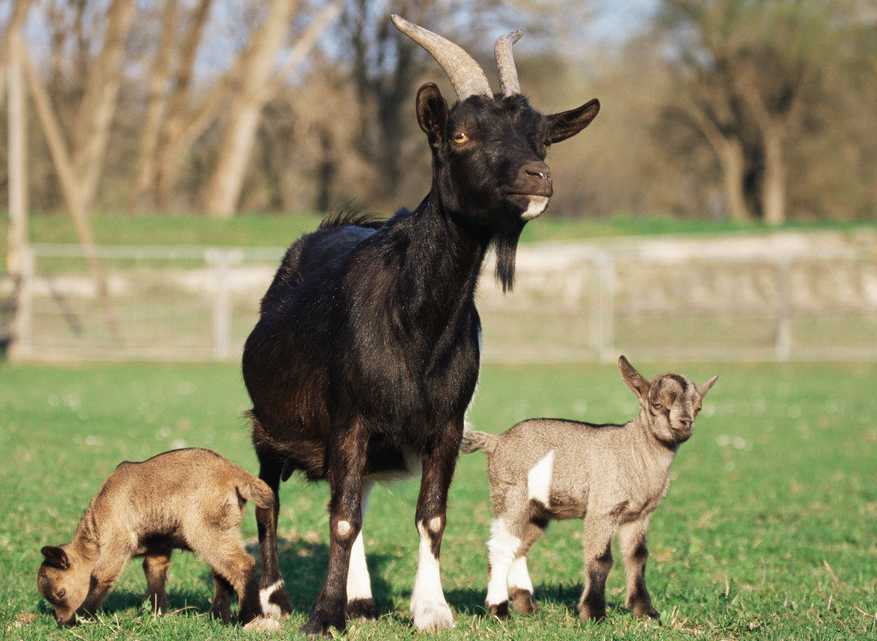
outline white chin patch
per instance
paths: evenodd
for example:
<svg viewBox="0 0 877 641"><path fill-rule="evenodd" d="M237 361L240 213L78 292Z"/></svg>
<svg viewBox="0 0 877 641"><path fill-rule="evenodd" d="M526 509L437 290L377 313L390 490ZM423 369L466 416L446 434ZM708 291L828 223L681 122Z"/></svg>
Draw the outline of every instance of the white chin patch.
<svg viewBox="0 0 877 641"><path fill-rule="evenodd" d="M541 215L546 209L550 199L545 196L531 196L529 202L527 209L521 214L521 218L526 221L531 220Z"/></svg>

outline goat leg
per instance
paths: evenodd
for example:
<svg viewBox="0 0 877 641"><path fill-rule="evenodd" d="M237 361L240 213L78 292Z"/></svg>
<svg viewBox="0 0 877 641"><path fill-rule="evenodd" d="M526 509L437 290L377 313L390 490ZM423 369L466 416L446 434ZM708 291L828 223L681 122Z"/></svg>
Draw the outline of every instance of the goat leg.
<svg viewBox="0 0 877 641"><path fill-rule="evenodd" d="M660 615L652 604L645 580L645 569L648 553L646 542L646 531L648 524L648 518L625 524L619 529L619 539L624 557L625 569L627 577L627 592L626 607L630 609L636 617L647 617L658 619Z"/></svg>
<svg viewBox="0 0 877 641"><path fill-rule="evenodd" d="M347 581L349 569L351 550L362 526L362 496L367 457L368 434L362 421L358 419L352 421L349 428L336 433L330 446L331 457L329 461L328 478L331 489L330 514L330 550L327 576L321 592L306 624L301 628L302 632L312 635L329 634L329 628L334 627L339 631L344 631L346 623Z"/></svg>
<svg viewBox="0 0 877 641"><path fill-rule="evenodd" d="M259 598L262 614L278 618L291 614L292 608L283 586L283 581L279 566L277 543L277 528L280 502L279 497L279 489L284 466L283 459L267 449L256 448L260 464L260 477L272 489L274 496L273 510L257 508L256 513L262 570L259 585Z"/></svg>
<svg viewBox="0 0 877 641"><path fill-rule="evenodd" d="M589 516L585 520L585 587L578 608L581 621L604 619L606 614L605 589L605 584L613 562L611 551L611 539L614 532L614 524L605 518Z"/></svg>
<svg viewBox="0 0 877 641"><path fill-rule="evenodd" d="M411 610L415 627L422 631L434 631L454 627L453 616L444 596L441 580L439 563L441 544L446 523L446 512L448 489L452 479L463 431L463 420L461 416L437 435L424 454L422 461L422 475L415 520L420 539L417 570L411 602Z"/></svg>

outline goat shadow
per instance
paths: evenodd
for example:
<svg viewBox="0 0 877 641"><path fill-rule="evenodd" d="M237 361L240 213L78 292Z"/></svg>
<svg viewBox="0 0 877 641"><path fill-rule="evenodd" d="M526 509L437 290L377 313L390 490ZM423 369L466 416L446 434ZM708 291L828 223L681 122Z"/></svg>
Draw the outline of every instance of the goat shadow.
<svg viewBox="0 0 877 641"><path fill-rule="evenodd" d="M577 614L576 610L583 588L583 584L542 584L534 586L537 605L543 605L549 603L565 607ZM484 601L486 592L484 588L459 588L446 590L446 599L455 611L464 614L475 616L487 616L487 611ZM607 598L607 612L624 612L628 611L619 603Z"/></svg>
<svg viewBox="0 0 877 641"><path fill-rule="evenodd" d="M185 611L205 614L209 612L212 595L212 573L209 577L211 593L206 597L204 592L176 588L171 579L168 583L167 592L169 612ZM138 592L124 589L110 591L97 614L101 616L133 610L143 613L149 611L146 595L146 586L144 580L143 591ZM41 614L51 615L54 611L43 599L39 599L34 610Z"/></svg>
<svg viewBox="0 0 877 641"><path fill-rule="evenodd" d="M329 549L328 544L278 538L278 554L281 573L294 611L307 614L311 611L321 590L328 567ZM378 613L382 615L393 611L390 586L383 576L383 567L393 558L389 555L367 551L367 563L370 575L373 595ZM258 544L247 545L247 549L254 557L259 558Z"/></svg>

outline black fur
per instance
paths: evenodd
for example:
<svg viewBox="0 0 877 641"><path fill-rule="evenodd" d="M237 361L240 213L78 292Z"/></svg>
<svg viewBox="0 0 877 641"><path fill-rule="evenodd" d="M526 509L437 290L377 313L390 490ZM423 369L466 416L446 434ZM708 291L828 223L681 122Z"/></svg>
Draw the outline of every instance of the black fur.
<svg viewBox="0 0 877 641"><path fill-rule="evenodd" d="M417 99L418 120L429 140L433 161L432 189L414 211L400 210L387 222L351 210L332 217L290 246L261 305L260 319L245 343L243 377L252 401L253 442L261 465L260 476L277 492L280 482L299 469L311 479L328 479L331 486L331 544L328 577L305 630L311 633L325 632L329 626L344 628L349 548L361 525L360 502L363 479L371 473L404 468L406 451L419 455L424 466L415 520L422 524L440 516L440 528L430 532L433 553L439 557L447 499L463 429L463 417L478 379L480 320L473 301L482 262L491 243L497 249L497 276L507 290L513 286L515 252L530 194L550 196L550 177L543 161L554 123L534 110L523 96L504 98L471 97L449 111L436 86L422 86ZM260 526L260 540L269 573L261 579L263 587L279 579L275 534ZM342 520L352 526L344 538L335 529ZM468 134L466 145L452 141L459 130Z"/></svg>

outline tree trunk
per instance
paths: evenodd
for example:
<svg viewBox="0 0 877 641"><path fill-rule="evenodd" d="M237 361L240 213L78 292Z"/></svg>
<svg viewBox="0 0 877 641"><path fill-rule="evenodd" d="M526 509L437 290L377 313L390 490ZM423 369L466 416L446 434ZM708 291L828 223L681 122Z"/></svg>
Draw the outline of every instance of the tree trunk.
<svg viewBox="0 0 877 641"><path fill-rule="evenodd" d="M155 172L155 154L158 144L166 103L168 81L171 73L171 60L176 38L176 21L178 4L177 0L166 0L161 20L161 36L150 73L148 93L148 105L140 143L138 169L133 199L135 203L141 201L152 185Z"/></svg>
<svg viewBox="0 0 877 641"><path fill-rule="evenodd" d="M212 5L212 0L200 0L192 14L186 36L180 48L180 54L167 111L159 135L153 161L151 162L152 174L147 181L149 188L153 190L153 203L162 209L168 206L171 193L178 179L180 162L185 150L179 148L180 133L183 129L188 115L191 85L196 57Z"/></svg>
<svg viewBox="0 0 877 641"><path fill-rule="evenodd" d="M78 109L74 134L73 160L75 172L80 183L83 209L88 212L93 203L97 186L102 173L105 151L116 106L127 37L136 9L135 0L113 0L108 10L103 46L88 75L85 93Z"/></svg>
<svg viewBox="0 0 877 641"><path fill-rule="evenodd" d="M742 146L737 140L723 139L718 153L723 176L723 185L726 201L731 219L737 222L750 222L754 218L747 204L744 188L745 162Z"/></svg>
<svg viewBox="0 0 877 641"><path fill-rule="evenodd" d="M75 173L74 167L55 114L52 109L48 94L28 59L26 54L22 49L21 62L39 119L40 119L53 162L60 180L63 195L72 218L79 241L90 267L95 283L97 297L104 310L107 323L114 337L120 338L119 327L112 310L108 294L107 281L97 254L93 233L83 203L81 183Z"/></svg>
<svg viewBox="0 0 877 641"><path fill-rule="evenodd" d="M748 222L754 219L747 203L744 189L745 169L745 157L742 141L727 127L723 128L713 120L707 112L691 101L682 105L684 111L709 143L717 157L722 173L722 180L728 212L732 220L739 222Z"/></svg>
<svg viewBox="0 0 877 641"><path fill-rule="evenodd" d="M786 219L786 177L783 143L782 127L775 123L762 129L765 159L765 170L762 188L762 203L765 222L770 225L779 225L784 223Z"/></svg>
<svg viewBox="0 0 877 641"><path fill-rule="evenodd" d="M10 50L13 45L13 40L18 37L26 19L31 6L34 0L17 0L14 5L7 23L6 28L0 38L0 108L2 108L6 92L7 82L15 82L11 79L7 79L7 69L9 56L13 53Z"/></svg>
<svg viewBox="0 0 877 641"><path fill-rule="evenodd" d="M18 286L22 268L23 254L27 245L27 180L26 97L22 74L21 57L22 45L19 24L12 26L10 32L6 34L4 45L6 79L8 83L8 189L10 221L8 235L7 270Z"/></svg>
<svg viewBox="0 0 877 641"><path fill-rule="evenodd" d="M238 92L233 99L224 130L217 163L203 196L206 211L213 216L227 218L232 216L237 206L262 107L271 96L275 87L271 80L274 57L285 39L290 18L298 4L297 0L272 0L264 24L254 36L252 43L244 55L240 71ZM284 66L284 71L292 70L302 62L310 50L314 47L321 32L338 13L338 2L327 5L299 39Z"/></svg>

